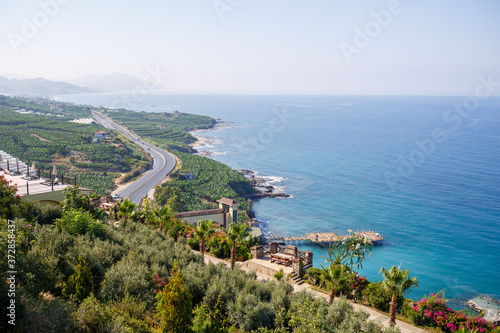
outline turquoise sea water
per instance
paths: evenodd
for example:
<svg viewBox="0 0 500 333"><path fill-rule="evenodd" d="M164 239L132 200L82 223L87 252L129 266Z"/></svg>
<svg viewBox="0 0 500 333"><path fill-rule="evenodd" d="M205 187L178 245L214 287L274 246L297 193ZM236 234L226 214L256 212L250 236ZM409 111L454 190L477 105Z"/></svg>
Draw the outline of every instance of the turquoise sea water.
<svg viewBox="0 0 500 333"><path fill-rule="evenodd" d="M419 278L420 285L407 296L418 298L429 293L444 290L455 308L465 307L466 300L479 295L500 296L500 98L492 98L482 101L479 107L461 114L453 110L453 104L463 104L464 97L382 97L318 96L152 95L132 103L128 97L115 94L59 96L59 100L116 107L116 101L122 101L121 105L138 111L155 112L178 110L184 112L207 115L226 121L218 130L199 133L209 139L202 150L211 151L213 158L232 167L254 170L294 197L290 199L266 199L255 202L254 210L266 231L283 235L302 235L308 232L320 232L371 229L385 236L384 246L374 248L371 258L366 259L362 273L372 280L380 280L379 268L401 264ZM315 267L324 262L322 249L314 247Z"/></svg>

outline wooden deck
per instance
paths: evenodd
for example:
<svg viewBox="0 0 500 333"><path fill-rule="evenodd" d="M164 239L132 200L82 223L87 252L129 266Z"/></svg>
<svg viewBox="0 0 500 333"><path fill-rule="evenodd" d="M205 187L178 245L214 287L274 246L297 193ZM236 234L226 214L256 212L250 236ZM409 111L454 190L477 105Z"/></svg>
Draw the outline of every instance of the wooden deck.
<svg viewBox="0 0 500 333"><path fill-rule="evenodd" d="M327 245L333 242L346 240L350 236L346 235L339 235L334 232L327 232L323 233L308 233L304 236L292 237L294 236L286 237L280 237L286 244L295 245L300 244L300 245L312 243L321 243ZM368 231L355 232L355 235L360 235L368 239L375 245L382 245L384 238L380 234L370 230ZM273 235L275 239L280 239L274 235Z"/></svg>

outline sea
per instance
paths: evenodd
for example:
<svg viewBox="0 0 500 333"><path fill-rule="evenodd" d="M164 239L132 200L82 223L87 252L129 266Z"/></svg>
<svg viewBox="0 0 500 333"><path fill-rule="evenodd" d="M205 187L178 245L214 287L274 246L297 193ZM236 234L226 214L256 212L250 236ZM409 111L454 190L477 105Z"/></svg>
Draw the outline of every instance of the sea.
<svg viewBox="0 0 500 333"><path fill-rule="evenodd" d="M480 99L464 96L348 96L161 94L105 93L58 96L58 100L107 107L122 107L144 112L183 112L210 116L220 121L215 129L195 133L205 138L204 144L197 147L199 151L235 169L253 170L275 188L290 195L288 199L268 198L255 201L253 208L264 232L286 236L299 236L314 232L339 232L373 230L384 237L383 246L374 247L359 272L373 282L384 280L379 272L381 267L401 266L418 279L420 285L405 295L417 299L429 294L444 291L450 305L457 309L467 308L467 300L479 296L500 297L500 96ZM314 267L325 265L326 250L319 246L303 245L299 249L314 251Z"/></svg>

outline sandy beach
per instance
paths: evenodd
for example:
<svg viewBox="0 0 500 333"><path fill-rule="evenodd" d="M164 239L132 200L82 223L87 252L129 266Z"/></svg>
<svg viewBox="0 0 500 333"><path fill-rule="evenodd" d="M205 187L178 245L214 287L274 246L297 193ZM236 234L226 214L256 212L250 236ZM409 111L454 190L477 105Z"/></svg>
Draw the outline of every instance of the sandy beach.
<svg viewBox="0 0 500 333"><path fill-rule="evenodd" d="M202 146L206 143L206 139L203 137L196 134L203 131L206 131L206 129L204 130L194 130L189 132L192 136L196 138L197 141L188 145L191 147Z"/></svg>

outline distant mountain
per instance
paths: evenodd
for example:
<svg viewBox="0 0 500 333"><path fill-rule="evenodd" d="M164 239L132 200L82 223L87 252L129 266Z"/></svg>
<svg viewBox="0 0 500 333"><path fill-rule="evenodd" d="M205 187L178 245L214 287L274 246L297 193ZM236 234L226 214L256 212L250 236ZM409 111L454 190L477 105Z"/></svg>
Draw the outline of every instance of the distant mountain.
<svg viewBox="0 0 500 333"><path fill-rule="evenodd" d="M43 78L27 79L9 79L4 77L0 77L0 94L21 95L29 94L30 95L37 95L50 96L66 94L73 94L95 92L94 90L77 86L64 82L57 82L48 80Z"/></svg>
<svg viewBox="0 0 500 333"><path fill-rule="evenodd" d="M127 91L136 89L144 86L143 80L136 77L121 73L113 73L115 74L103 75L86 75L76 79L68 80L66 81L72 84L82 87L94 90L103 91ZM164 89L164 87L150 83L146 84L150 90L150 86L157 89Z"/></svg>
<svg viewBox="0 0 500 333"><path fill-rule="evenodd" d="M20 74L12 73L0 73L0 77L2 77L10 79L16 79L21 80L33 78L31 77L25 76Z"/></svg>

